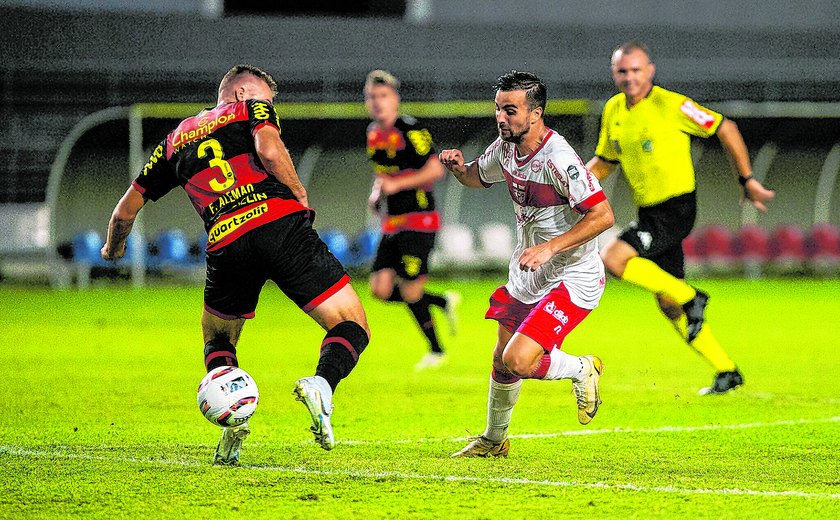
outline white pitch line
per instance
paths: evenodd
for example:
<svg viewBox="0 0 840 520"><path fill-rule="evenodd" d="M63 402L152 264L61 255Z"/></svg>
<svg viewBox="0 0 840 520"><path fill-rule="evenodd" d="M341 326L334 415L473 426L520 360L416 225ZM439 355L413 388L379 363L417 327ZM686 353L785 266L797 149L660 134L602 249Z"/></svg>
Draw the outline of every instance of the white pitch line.
<svg viewBox="0 0 840 520"><path fill-rule="evenodd" d="M450 482L466 482L480 484L499 484L578 488L694 495L738 495L764 497L794 497L812 499L840 500L840 493L805 492L794 490L759 490L735 488L681 488L673 486L644 486L628 483L624 484L592 483L569 481L535 480L522 478L488 477L410 473L389 471L323 470L299 467L240 465L238 469L318 476L341 476L363 478L391 478L407 480L416 480ZM206 468L209 464L195 461L171 459L146 459L134 457L111 457L56 451L40 451L0 445L0 456L5 454L22 457L62 459L77 459L93 461L116 462L200 468Z"/></svg>
<svg viewBox="0 0 840 520"><path fill-rule="evenodd" d="M694 426L664 426L653 428L623 428L568 430L557 432L509 435L510 439L533 439L552 438L568 436L582 436L608 434L631 434L638 433L642 434L694 432L698 431L735 430L755 428L763 428L809 424L840 422L840 416L815 419L781 420L770 422L762 422L731 424L713 424ZM461 442L468 439L468 437L450 437L445 438L396 439L368 440L340 440L338 444L359 445L394 444L444 442Z"/></svg>

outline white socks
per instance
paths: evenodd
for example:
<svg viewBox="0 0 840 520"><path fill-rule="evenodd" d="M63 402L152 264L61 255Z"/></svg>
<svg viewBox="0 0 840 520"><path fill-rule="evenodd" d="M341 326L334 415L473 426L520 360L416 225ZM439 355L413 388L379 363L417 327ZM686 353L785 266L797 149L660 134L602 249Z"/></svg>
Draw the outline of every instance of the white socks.
<svg viewBox="0 0 840 520"><path fill-rule="evenodd" d="M507 384L499 383L491 378L489 388L487 418L487 426L483 436L488 439L494 442L500 442L507 437L507 430L511 419L513 408L519 398L522 381L521 379L513 383Z"/></svg>
<svg viewBox="0 0 840 520"><path fill-rule="evenodd" d="M547 372L543 379L548 380L567 379L580 380L584 375L584 363L580 357L571 355L564 352L558 348L553 348L550 353L551 362Z"/></svg>

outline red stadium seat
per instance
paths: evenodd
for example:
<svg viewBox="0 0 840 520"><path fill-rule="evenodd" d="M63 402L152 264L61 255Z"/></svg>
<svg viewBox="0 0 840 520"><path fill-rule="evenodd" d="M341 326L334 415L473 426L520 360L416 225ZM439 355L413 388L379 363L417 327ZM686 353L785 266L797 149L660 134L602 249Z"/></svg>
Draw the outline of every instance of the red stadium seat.
<svg viewBox="0 0 840 520"><path fill-rule="evenodd" d="M697 238L697 253L701 256L703 264L707 270L715 274L726 274L733 270L735 263L735 258L733 250L733 237L732 232L725 227L720 225L709 225L700 229Z"/></svg>
<svg viewBox="0 0 840 520"><path fill-rule="evenodd" d="M824 275L830 275L840 273L840 229L829 223L817 223L811 229L808 234L806 241L806 252L808 256L808 261L811 268L815 274Z"/></svg>
<svg viewBox="0 0 840 520"><path fill-rule="evenodd" d="M682 244L684 253L686 276L691 277L702 275L702 258L697 249L697 237L696 233L693 233L684 239Z"/></svg>
<svg viewBox="0 0 840 520"><path fill-rule="evenodd" d="M770 236L768 231L764 227L752 224L748 224L739 229L735 237L735 253L743 268L745 275L750 278L756 278L760 277L763 269L770 256Z"/></svg>
<svg viewBox="0 0 840 520"><path fill-rule="evenodd" d="M778 274L795 274L803 272L806 263L805 240L804 233L795 225L786 224L777 226L771 234L770 241L770 251L771 255L770 266L772 270Z"/></svg>

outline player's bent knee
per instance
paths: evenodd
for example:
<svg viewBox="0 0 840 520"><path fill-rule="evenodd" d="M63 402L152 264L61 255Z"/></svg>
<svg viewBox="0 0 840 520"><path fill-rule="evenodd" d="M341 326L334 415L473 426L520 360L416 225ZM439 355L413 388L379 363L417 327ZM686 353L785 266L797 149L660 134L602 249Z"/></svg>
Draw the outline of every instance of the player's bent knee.
<svg viewBox="0 0 840 520"><path fill-rule="evenodd" d="M505 351L502 356L502 361L506 370L511 373L519 377L524 377L533 372L536 367L535 361L531 356L523 355L518 352Z"/></svg>
<svg viewBox="0 0 840 520"><path fill-rule="evenodd" d="M324 342L324 347L333 344L339 345L349 350L354 359L357 360L369 343L370 337L369 331L358 323L353 321L343 321L330 329L327 333Z"/></svg>

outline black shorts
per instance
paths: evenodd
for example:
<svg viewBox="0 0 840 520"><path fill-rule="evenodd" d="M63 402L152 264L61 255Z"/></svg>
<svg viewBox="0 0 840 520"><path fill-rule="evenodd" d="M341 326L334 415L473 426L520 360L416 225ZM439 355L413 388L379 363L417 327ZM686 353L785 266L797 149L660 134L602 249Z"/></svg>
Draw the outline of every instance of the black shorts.
<svg viewBox="0 0 840 520"><path fill-rule="evenodd" d="M430 232L403 231L390 235L384 235L379 245L372 269L373 273L388 268L393 269L399 277L405 280L415 280L420 277L428 274L428 258L434 246L436 233Z"/></svg>
<svg viewBox="0 0 840 520"><path fill-rule="evenodd" d="M299 307L307 312L349 283L349 277L340 263L327 248L311 225L309 218L302 212L286 216L251 230L229 244L217 250L207 252L207 269L204 300L205 310L224 319L253 318L261 290L267 280L271 280Z"/></svg>
<svg viewBox="0 0 840 520"><path fill-rule="evenodd" d="M692 232L696 216L696 198L695 191L671 198L657 205L639 208L637 221L631 223L621 234L619 238L633 247L641 257L649 259L667 272L678 278L684 278L684 255L681 242Z"/></svg>

